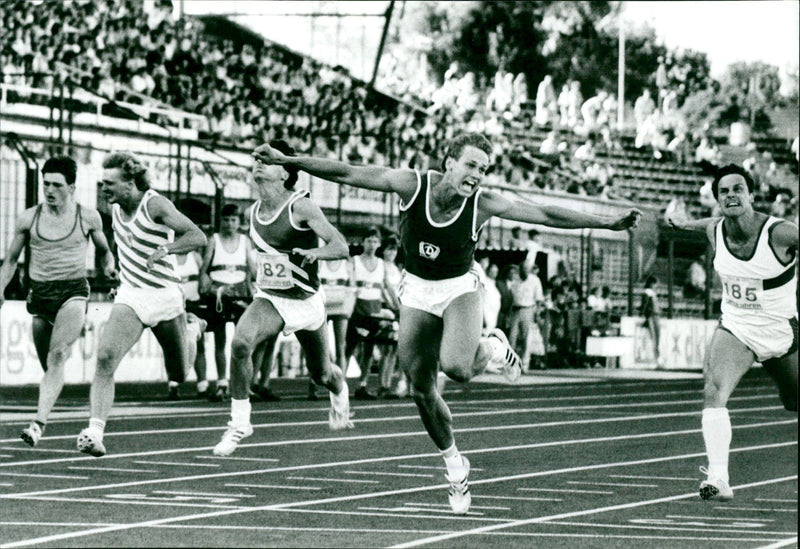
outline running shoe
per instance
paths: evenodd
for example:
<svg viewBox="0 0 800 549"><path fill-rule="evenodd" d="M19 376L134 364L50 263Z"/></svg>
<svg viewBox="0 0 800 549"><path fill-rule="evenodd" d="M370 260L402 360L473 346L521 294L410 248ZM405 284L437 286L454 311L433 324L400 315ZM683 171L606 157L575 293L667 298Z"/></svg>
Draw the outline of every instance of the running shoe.
<svg viewBox="0 0 800 549"><path fill-rule="evenodd" d="M345 384L342 393L344 396L344 402L337 405L336 399L334 397L333 393L329 393L331 405L331 408L329 414L329 428L334 431L349 429L353 429L354 425L350 418L351 418L351 414L349 406L349 394L347 386Z"/></svg>
<svg viewBox="0 0 800 549"><path fill-rule="evenodd" d="M450 484L448 497L450 506L455 514L464 515L468 512L471 502L471 495L469 491L469 486L468 482L470 467L470 463L466 457L461 455L465 472L462 479L453 478L446 473L445 477Z"/></svg>
<svg viewBox="0 0 800 549"><path fill-rule="evenodd" d="M230 421L228 424L228 428L223 435L221 441L213 448L213 454L217 456L227 456L233 453L242 439L252 435L253 432L253 428L251 424L236 427Z"/></svg>
<svg viewBox="0 0 800 549"><path fill-rule="evenodd" d="M490 359L485 370L494 373L498 373L504 375L509 382L513 383L517 381L521 374L521 362L519 357L516 352L512 349L506 336L502 330L498 329L494 329L488 335L488 337L494 337L504 346L505 350L504 356L500 359L496 360Z"/></svg>
<svg viewBox="0 0 800 549"><path fill-rule="evenodd" d="M702 500L729 501L733 499L733 491L727 482L717 477L710 475L708 470L704 467L700 467L700 471L709 477L700 484L699 493Z"/></svg>
<svg viewBox="0 0 800 549"><path fill-rule="evenodd" d="M86 427L79 435L77 439L77 450L95 457L101 457L107 453L102 441L102 435Z"/></svg>
<svg viewBox="0 0 800 549"><path fill-rule="evenodd" d="M31 447L35 447L42 435L42 431L39 425L35 422L31 422L31 424L20 433L20 437L25 443Z"/></svg>
<svg viewBox="0 0 800 549"><path fill-rule="evenodd" d="M169 386L168 389L167 400L172 401L177 401L182 399L179 389L179 386L175 385L176 386Z"/></svg>

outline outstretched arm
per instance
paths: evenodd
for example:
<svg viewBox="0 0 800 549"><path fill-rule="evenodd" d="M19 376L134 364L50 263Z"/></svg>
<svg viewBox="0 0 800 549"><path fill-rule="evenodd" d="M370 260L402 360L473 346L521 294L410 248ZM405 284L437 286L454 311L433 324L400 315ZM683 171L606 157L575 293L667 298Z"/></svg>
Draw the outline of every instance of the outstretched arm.
<svg viewBox="0 0 800 549"><path fill-rule="evenodd" d="M164 197L159 196L150 200L147 206L150 217L155 221L167 226L175 232L175 240L167 246L160 247L147 259L148 268L152 268L154 262L169 254L183 253L200 248L206 244L206 238L203 232L186 216L178 210L173 203Z"/></svg>
<svg viewBox="0 0 800 549"><path fill-rule="evenodd" d="M369 165L357 166L338 161L314 157L288 156L264 143L253 151L253 155L257 161L267 164L290 165L317 177L341 184L385 192L396 192L403 198L409 197L416 191L416 175L414 171L409 169L395 169Z"/></svg>
<svg viewBox="0 0 800 549"><path fill-rule="evenodd" d="M710 217L693 220L688 217L684 211L676 210L668 215L666 219L670 226L677 229L680 229L696 231L706 231L709 225L715 225L722 217Z"/></svg>
<svg viewBox="0 0 800 549"><path fill-rule="evenodd" d="M496 216L505 219L562 228L600 228L618 231L636 227L642 215L640 210L634 208L628 209L622 216L610 217L594 215L556 206L537 205L529 201L522 199L511 200L495 192L486 191L481 194L480 208L486 218ZM486 221L482 218L480 222Z"/></svg>

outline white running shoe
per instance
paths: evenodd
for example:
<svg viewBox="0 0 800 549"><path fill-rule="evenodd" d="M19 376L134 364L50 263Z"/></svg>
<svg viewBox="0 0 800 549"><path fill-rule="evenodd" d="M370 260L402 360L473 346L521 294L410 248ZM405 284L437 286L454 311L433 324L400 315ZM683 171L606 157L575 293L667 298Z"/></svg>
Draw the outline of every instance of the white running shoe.
<svg viewBox="0 0 800 549"><path fill-rule="evenodd" d="M461 455L464 466L465 474L462 479L456 479L452 478L447 474L444 475L450 484L448 497L450 506L455 514L464 515L468 512L471 502L471 495L469 491L469 486L468 481L470 468L470 464L467 458Z"/></svg>
<svg viewBox="0 0 800 549"><path fill-rule="evenodd" d="M82 430L77 439L77 450L95 457L100 457L106 454L106 450L103 444L102 437L98 432L89 428L86 428Z"/></svg>
<svg viewBox="0 0 800 549"><path fill-rule="evenodd" d="M700 484L699 493L702 500L729 501L733 499L733 491L727 482L718 477L710 475L708 470L704 467L700 467L700 471L709 477Z"/></svg>
<svg viewBox="0 0 800 549"><path fill-rule="evenodd" d="M521 362L519 357L516 352L512 349L506 336L502 330L495 329L488 333L488 337L493 337L499 340L501 344L505 347L505 353L502 359L494 360L490 359L484 371L503 374L509 382L513 383L517 381L521 374Z"/></svg>
<svg viewBox="0 0 800 549"><path fill-rule="evenodd" d="M39 425L35 422L31 422L29 426L20 432L20 437L25 443L31 447L35 447L42 435L42 431Z"/></svg>
<svg viewBox="0 0 800 549"><path fill-rule="evenodd" d="M349 404L349 390L346 384L343 384L342 394L344 398L337 406L337 400L332 392L329 395L331 404L331 408L329 414L329 426L330 430L335 431L349 429L354 429L354 424L350 419L354 414L350 411Z"/></svg>
<svg viewBox="0 0 800 549"><path fill-rule="evenodd" d="M228 424L228 428L223 435L220 442L213 448L213 454L217 456L227 456L233 453L242 439L252 435L253 431L252 425L248 423L247 425L235 427L230 421Z"/></svg>

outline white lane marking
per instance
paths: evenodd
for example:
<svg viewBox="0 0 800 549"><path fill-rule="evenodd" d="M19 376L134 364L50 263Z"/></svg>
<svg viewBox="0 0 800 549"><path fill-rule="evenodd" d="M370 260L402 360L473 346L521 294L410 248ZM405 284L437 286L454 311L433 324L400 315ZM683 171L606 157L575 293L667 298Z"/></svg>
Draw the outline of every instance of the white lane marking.
<svg viewBox="0 0 800 549"><path fill-rule="evenodd" d="M522 424L507 424L485 427L454 429L454 433L484 432L537 428L570 425L601 424L619 422L634 422L653 419L661 419L669 417L698 416L699 412L674 413L633 416L624 416L609 418L586 419ZM237 448L260 448L293 444L301 445L362 440L377 440L387 438L429 436L425 430L420 431L320 438L285 440L257 443L240 444ZM205 447L183 448L109 455L104 456L103 460L205 451L213 450L213 446ZM61 463L89 459L86 455L79 457L0 463L0 467ZM735 425L732 429L746 429L797 423L797 418L743 425ZM647 437L664 436L664 433L648 432L634 437ZM702 429L688 429L671 434L686 434L699 433ZM593 441L623 440L624 436L591 439ZM545 445L558 445L562 442L545 443ZM784 409L779 406L774 406L769 409ZM532 448L538 445L526 446Z"/></svg>
<svg viewBox="0 0 800 549"><path fill-rule="evenodd" d="M106 471L119 472L142 473L156 473L159 471L153 470L133 469L106 467L99 466L95 467L83 466L68 466L67 468L71 470L87 470Z"/></svg>
<svg viewBox="0 0 800 549"><path fill-rule="evenodd" d="M346 470L342 473L351 474L371 475L382 476L411 477L424 478L434 478L436 475L428 474L398 473L387 472L369 471L358 471Z"/></svg>
<svg viewBox="0 0 800 549"><path fill-rule="evenodd" d="M449 504L430 503L416 502L407 502L403 505L415 507L436 508L443 508L449 510L450 508ZM471 505L469 509L501 510L508 511L512 510L510 507L488 506L477 506Z"/></svg>
<svg viewBox="0 0 800 549"><path fill-rule="evenodd" d="M47 496L27 498L36 501L59 502L71 503L75 502L86 503L97 503L105 505L109 504L130 505L142 505L166 507L180 507L210 509L249 509L249 507L208 503L195 503L181 502L170 499L145 499L144 495L127 494L129 495L110 495L105 497L89 498L55 497L47 497ZM4 546L0 544L0 549Z"/></svg>
<svg viewBox="0 0 800 549"><path fill-rule="evenodd" d="M211 493L205 492L183 491L162 491L156 490L156 491L151 492L155 494L178 495L196 496L213 497L236 498L255 498L255 495L245 494L233 494Z"/></svg>
<svg viewBox="0 0 800 549"><path fill-rule="evenodd" d="M416 465L398 464L397 466L398 468L421 469L431 469L441 471L443 472L446 471L446 467L443 465L438 466ZM484 469L470 466L470 471L484 471Z"/></svg>
<svg viewBox="0 0 800 549"><path fill-rule="evenodd" d="M468 412L454 412L450 415L455 418L466 417L479 417L503 415L515 415L527 413L552 413L590 411L595 412L601 409L626 409L647 406L683 406L694 402L701 403L700 398L695 401L680 400L674 401L648 401L633 403L599 404L592 404L580 406L560 406L521 408L514 407L495 410ZM162 435L167 434L218 431L223 431L223 426L204 427L108 432L104 433L104 439L122 436ZM328 420L317 420L313 421L289 422L271 422L253 424L254 429L315 426L328 424ZM409 415L366 418L356 418L357 423L382 423L415 420L419 418L418 413ZM772 410L783 410L783 406L764 406L755 408L739 409L729 409L729 413L752 412ZM749 397L741 396L728 400L762 400L766 398L774 398L774 395L758 395ZM671 417L675 414L679 415L701 415L701 408L690 412L663 414L656 417ZM47 436L48 440L57 440L74 439L76 435ZM519 404L519 400L508 399L509 403ZM0 442L13 442L19 439L7 439ZM384 409L389 406L379 406ZM646 418L652 416L640 416Z"/></svg>
<svg viewBox="0 0 800 549"><path fill-rule="evenodd" d="M656 504L698 497L696 491L688 493L642 501L632 502L585 510L575 511L546 516L510 521L508 523L491 526L485 526L466 530L459 532L414 540L410 542L398 544L390 547L398 548L414 547L436 543L447 540L485 533L491 531L553 521L562 519L620 510L636 508ZM757 482L736 486L740 490L746 488L778 483L797 479L797 475ZM604 537L601 533L591 537Z"/></svg>
<svg viewBox="0 0 800 549"><path fill-rule="evenodd" d="M473 494L471 499L487 499L508 500L531 501L564 501L560 498L534 497L496 496L486 495L477 495Z"/></svg>
<svg viewBox="0 0 800 549"><path fill-rule="evenodd" d="M193 458L200 459L206 459L229 460L247 461L258 462L278 462L281 460L274 458L251 458L247 457L227 456L201 455L197 455Z"/></svg>
<svg viewBox="0 0 800 549"><path fill-rule="evenodd" d="M796 536L783 540L758 548L759 549L778 549L780 548L798 544L798 538L799 537Z"/></svg>
<svg viewBox="0 0 800 549"><path fill-rule="evenodd" d="M4 483L0 483L0 486L4 486L8 487L13 486L15 485L12 483L8 483L2 482Z"/></svg>
<svg viewBox="0 0 800 549"><path fill-rule="evenodd" d="M7 547L19 547L112 532L192 520L206 520L210 518L253 512L288 509L333 503L350 502L379 497L416 493L443 489L446 485L434 485L345 496L252 507L244 509L227 510L151 520L119 526L104 527L21 540L10 544L0 545L0 549ZM607 463L515 475L475 481L474 485L521 480L522 479L613 467L638 465L695 458L706 455L702 453L684 454L639 460ZM529 524L626 508L638 507L658 503L696 497L696 491L685 494L653 500L648 500L615 506L536 518L521 523ZM745 452L796 445L797 441L731 449L731 453ZM778 483L798 479L796 475L732 487L738 490L756 486ZM458 537L475 533L483 533L481 529L460 532L453 537ZM519 525L519 521L502 524L500 528ZM418 544L426 544L431 540L435 542L439 538L425 538ZM398 458L383 458L388 460L407 458L405 456ZM206 475L205 478L212 476L218 477L223 475ZM333 464L325 464L329 467ZM0 496L7 498L11 496Z"/></svg>
<svg viewBox="0 0 800 549"><path fill-rule="evenodd" d="M704 517L696 516L672 515L666 515L667 518L671 518L695 520L714 521L724 521L731 522L729 521L756 522L774 522L775 519L754 518L740 517L712 517L702 516Z"/></svg>
<svg viewBox="0 0 800 549"><path fill-rule="evenodd" d="M196 467L209 467L214 468L221 466L218 464L207 464L197 463L175 462L152 461L140 460L133 460L133 463L144 464L167 465L177 466Z"/></svg>
<svg viewBox="0 0 800 549"><path fill-rule="evenodd" d="M37 474L27 473L20 473L0 472L0 475L6 476L23 477L47 478L60 479L70 479L83 480L87 480L90 478L88 476L66 475Z"/></svg>
<svg viewBox="0 0 800 549"><path fill-rule="evenodd" d="M57 453L65 453L74 454L77 450L56 449L48 448L31 448L27 447L23 448L5 447L0 447L0 449L5 450L11 450L25 453L34 452ZM56 437L48 437L49 440ZM6 441L7 442L12 441L13 439ZM73 438L71 437L62 437L65 438Z"/></svg>
<svg viewBox="0 0 800 549"><path fill-rule="evenodd" d="M394 456L318 464L278 467L273 468L187 476L162 479L142 480L100 485L75 487L17 494L0 494L0 499L25 497L29 495L43 495L105 489L115 489L125 487L205 479L218 478L315 469L338 466L382 463L439 456L439 452L435 453L414 454ZM558 441L472 450L461 452L467 454L491 453L512 450L516 451L542 447L559 446L565 446L571 444L593 444L599 442L617 441L655 437L678 436L700 432L699 428L665 433L650 433L565 441ZM752 449L772 448L797 444L797 441L786 442L745 448ZM660 458L653 458L653 461L647 460L630 463L656 463L664 460ZM687 457L705 457L704 453L683 454ZM573 469L577 470L594 470L596 466L589 466L585 469ZM744 427L734 427L734 429L744 429ZM735 448L732 452L742 451ZM796 418L788 422L797 422ZM532 474L537 477L537 472ZM758 427L755 425L747 427Z"/></svg>
<svg viewBox="0 0 800 549"><path fill-rule="evenodd" d="M417 515L417 518L440 518L441 515L448 516L454 516L453 510L448 509L444 509L400 506L387 508L379 507L360 506L357 510L364 511L372 511L394 513L400 513L392 516L403 516L404 513L418 513L422 512L427 513L433 513L440 514L434 517L422 515L422 516ZM475 518L484 517L484 513L471 510L464 515L460 515L463 517L471 517Z"/></svg>
<svg viewBox="0 0 800 549"><path fill-rule="evenodd" d="M612 524L592 522L585 522L556 520L545 523L549 525L561 525L594 528L623 529L650 530L679 531L708 532L708 527L703 528L697 527L651 524L653 525L639 524ZM719 527L715 525L714 532L736 533L740 533L781 536L790 535L795 532L771 531L758 530L757 532L752 529Z"/></svg>
<svg viewBox="0 0 800 549"><path fill-rule="evenodd" d="M732 510L751 511L773 513L771 512L786 513L796 513L798 512L797 508L791 509L764 508L750 507L738 507L731 506L717 505L714 509L727 510Z"/></svg>
<svg viewBox="0 0 800 549"><path fill-rule="evenodd" d="M661 476L635 475L629 475L609 474L608 477L613 478L641 479L646 480L665 480L688 481L695 481L698 480L694 477L683 477Z"/></svg>
<svg viewBox="0 0 800 549"><path fill-rule="evenodd" d="M326 478L293 476L288 476L287 479L290 480L302 480L313 481L334 482L351 483L374 484L380 484L380 481L357 479Z"/></svg>
<svg viewBox="0 0 800 549"><path fill-rule="evenodd" d="M788 503L792 503L796 504L799 502L795 499L785 499L763 498L755 498L754 501L769 502Z"/></svg>
<svg viewBox="0 0 800 549"><path fill-rule="evenodd" d="M281 485L255 484L237 483L226 483L225 486L232 487L258 488L271 489L303 490L313 491L317 491L321 490L321 487L297 486Z"/></svg>
<svg viewBox="0 0 800 549"><path fill-rule="evenodd" d="M640 487L657 488L659 485L651 484L644 484L622 483L595 482L592 481L567 481L567 484L581 485L604 486L629 487Z"/></svg>
<svg viewBox="0 0 800 549"><path fill-rule="evenodd" d="M518 491L531 491L552 492L563 493L567 492L571 494L574 493L595 494L612 495L615 493L611 491L589 490L573 489L566 490L562 488L557 489L549 488L523 488L517 488Z"/></svg>
<svg viewBox="0 0 800 549"><path fill-rule="evenodd" d="M8 454L0 454L0 458L8 458L15 457L14 455Z"/></svg>

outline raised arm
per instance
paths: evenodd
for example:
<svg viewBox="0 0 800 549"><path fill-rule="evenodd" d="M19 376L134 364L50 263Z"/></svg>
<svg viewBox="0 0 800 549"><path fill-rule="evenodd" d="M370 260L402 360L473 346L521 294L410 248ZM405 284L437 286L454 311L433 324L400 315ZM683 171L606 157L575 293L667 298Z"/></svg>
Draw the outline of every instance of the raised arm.
<svg viewBox="0 0 800 549"><path fill-rule="evenodd" d="M294 248L293 252L304 256L303 265L319 260L329 260L349 257L349 248L344 237L326 218L320 208L308 198L300 198L292 205L292 213L295 220L299 222L305 222L325 244L317 248L309 249Z"/></svg>
<svg viewBox="0 0 800 549"><path fill-rule="evenodd" d="M411 197L415 191L417 182L415 171L408 169L395 169L369 165L357 166L338 161L314 157L288 156L264 143L253 151L253 155L257 161L267 164L288 165L293 166L314 176L340 184L386 192L395 192L405 199Z"/></svg>
<svg viewBox="0 0 800 549"><path fill-rule="evenodd" d="M608 217L585 213L557 206L537 205L529 201L522 199L511 200L495 192L487 190L481 194L479 207L482 219L479 217L479 224L494 216L510 220L561 228L600 228L618 231L636 227L642 214L638 209L632 208L628 210L620 216L614 217Z"/></svg>
<svg viewBox="0 0 800 549"><path fill-rule="evenodd" d="M680 210L677 210L668 214L666 219L671 228L695 231L706 231L709 225L715 225L722 217L710 217L693 220L688 217L684 211Z"/></svg>

